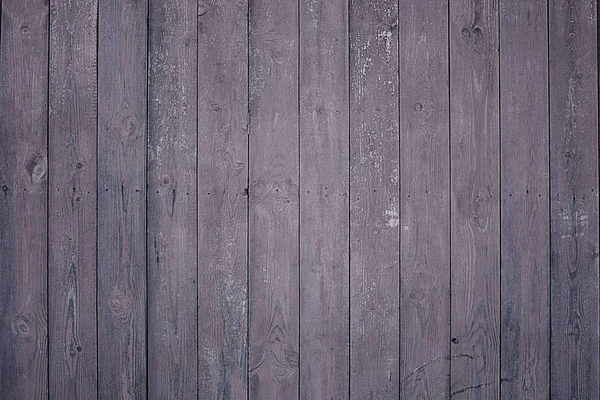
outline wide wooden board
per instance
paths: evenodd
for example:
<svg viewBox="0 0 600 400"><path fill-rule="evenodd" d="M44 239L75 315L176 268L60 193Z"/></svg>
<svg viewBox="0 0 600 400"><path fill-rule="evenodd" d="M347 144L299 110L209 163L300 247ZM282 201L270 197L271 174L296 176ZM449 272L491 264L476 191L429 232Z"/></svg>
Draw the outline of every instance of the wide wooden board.
<svg viewBox="0 0 600 400"><path fill-rule="evenodd" d="M109 0L99 2L98 51L98 258L98 393L99 398L142 399L146 398L146 170L147 126L146 122L147 102L147 1Z"/></svg>
<svg viewBox="0 0 600 400"><path fill-rule="evenodd" d="M344 0L318 2L303 0L300 5L300 184L301 189L300 204L300 399L347 399L349 392L349 173L349 146L348 15L348 2Z"/></svg>
<svg viewBox="0 0 600 400"><path fill-rule="evenodd" d="M400 220L401 278L401 342L400 354L401 364L401 398L443 398L449 395L450 387L451 340L450 333L450 206L449 107L448 1L432 2L414 0L405 4L400 22L400 168L401 202Z"/></svg>
<svg viewBox="0 0 600 400"><path fill-rule="evenodd" d="M451 369L451 393L461 393L461 399L495 399L499 398L500 326L500 237L499 174L500 170L499 105L499 53L498 2L494 0L450 0L450 51L451 189L452 197L451 220L451 338L452 346Z"/></svg>
<svg viewBox="0 0 600 400"><path fill-rule="evenodd" d="M577 2L561 0L549 2L549 22L550 142L551 256L551 311L552 331L550 377L552 398L585 399L600 398L600 384L599 355L599 329L598 164L598 111L597 2Z"/></svg>
<svg viewBox="0 0 600 400"><path fill-rule="evenodd" d="M96 243L97 169L97 0L85 0L74 2L50 0L50 9L49 162L49 197L48 212L49 234L48 256L49 364L49 388L50 398L70 399L95 398L97 393Z"/></svg>
<svg viewBox="0 0 600 400"><path fill-rule="evenodd" d="M197 252L197 57L197 0L177 0L166 2L149 1L148 34L148 98L147 235L148 345L148 399L192 399L198 396L197 368L198 364L198 284L198 277Z"/></svg>
<svg viewBox="0 0 600 400"><path fill-rule="evenodd" d="M248 119L248 84L247 1L212 0L198 3L198 88L199 92L198 115L198 242L199 350L199 391L203 399L245 399L247 395L247 255Z"/></svg>
<svg viewBox="0 0 600 400"><path fill-rule="evenodd" d="M249 10L249 236L249 392L251 399L277 398L294 399L298 397L299 363L299 151L298 116L298 0L284 0L276 2L265 0L251 0Z"/></svg>
<svg viewBox="0 0 600 400"><path fill-rule="evenodd" d="M350 29L350 110L350 274L350 362L351 366L350 387L352 399L397 399L399 392L400 351L399 334L399 233L400 227L399 170L398 75L398 5L396 1L350 1Z"/></svg>
<svg viewBox="0 0 600 400"><path fill-rule="evenodd" d="M48 394L47 297L47 228L48 166L47 129L48 107L48 27L49 9L46 0L30 1L0 1L0 373L1 396L12 399L46 399Z"/></svg>
<svg viewBox="0 0 600 400"><path fill-rule="evenodd" d="M517 0L500 0L500 19L501 167L501 398L549 398L549 328L549 236L548 93L548 72L547 5L546 0L521 1Z"/></svg>

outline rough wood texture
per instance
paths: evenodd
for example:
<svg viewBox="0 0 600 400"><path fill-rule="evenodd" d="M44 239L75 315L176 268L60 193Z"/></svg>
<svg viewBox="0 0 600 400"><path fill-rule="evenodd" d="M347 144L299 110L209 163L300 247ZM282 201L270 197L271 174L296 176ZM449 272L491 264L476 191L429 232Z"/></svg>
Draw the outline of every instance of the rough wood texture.
<svg viewBox="0 0 600 400"><path fill-rule="evenodd" d="M249 110L250 160L249 248L249 295L250 299L249 340L249 372L250 398L255 400L269 398L294 399L298 397L299 349L299 300L298 296L299 252L299 211L298 85L298 0L289 0L274 2L267 0L251 0L249 13L250 75Z"/></svg>
<svg viewBox="0 0 600 400"><path fill-rule="evenodd" d="M309 0L302 0L300 7L300 171L302 192L300 206L300 399L346 399L349 394L349 200L349 145L348 94L349 90L348 71L348 5L346 0L316 2Z"/></svg>
<svg viewBox="0 0 600 400"><path fill-rule="evenodd" d="M451 371L451 393L461 393L461 399L499 399L500 313L500 262L499 245L500 241L499 194L499 79L498 4L496 0L450 0L450 52L451 188L452 197L451 220L451 286L451 340L452 344Z"/></svg>
<svg viewBox="0 0 600 400"><path fill-rule="evenodd" d="M0 398L12 399L309 399L600 399L600 264L597 1L593 0L69 0L0 0Z"/></svg>
<svg viewBox="0 0 600 400"><path fill-rule="evenodd" d="M549 264L548 133L547 5L545 0L522 1L516 0L500 0L500 34L501 142L501 311L501 398L549 398Z"/></svg>
<svg viewBox="0 0 600 400"><path fill-rule="evenodd" d="M247 395L247 237L248 138L247 19L247 1L212 0L198 4L198 22L198 89L202 96L198 105L198 199L199 319L199 391L201 398L243 400Z"/></svg>
<svg viewBox="0 0 600 400"><path fill-rule="evenodd" d="M105 399L144 399L146 395L146 171L146 67L147 1L104 0L99 5L98 88L99 147L98 158L98 397Z"/></svg>
<svg viewBox="0 0 600 400"><path fill-rule="evenodd" d="M151 0L149 4L149 81L148 112L149 142L147 188L148 235L147 239L148 297L148 397L152 399L195 399L198 393L197 374L198 325L197 320L198 293L197 236L197 45L197 2L193 0L178 0L166 2Z"/></svg>
<svg viewBox="0 0 600 400"><path fill-rule="evenodd" d="M16 1L0 1L0 220L0 380L1 396L8 399L47 399L48 382L47 313L47 165L48 5L44 0Z"/></svg>
<svg viewBox="0 0 600 400"><path fill-rule="evenodd" d="M400 110L401 232L401 357L402 398L444 398L450 394L450 338L450 224L449 147L448 4L446 0L438 3L413 0L404 7L400 24Z"/></svg>
<svg viewBox="0 0 600 400"><path fill-rule="evenodd" d="M65 399L95 398L97 391L96 258L96 229L97 107L96 64L97 26L97 0L84 0L72 3L50 0L50 75L49 98L49 213L48 283L49 317L49 386L50 398Z"/></svg>
<svg viewBox="0 0 600 400"><path fill-rule="evenodd" d="M551 393L553 398L578 399L600 399L599 358L590 356L599 354L599 312L598 183L598 142L597 17L595 1L584 2L561 0L550 2L549 17L550 136L551 240L551 300L552 322Z"/></svg>
<svg viewBox="0 0 600 400"><path fill-rule="evenodd" d="M351 1L350 6L350 193L351 252L350 273L350 314L351 332L350 355L351 371L350 382L352 399L398 399L399 389L399 223L399 208L398 61L398 14L397 1Z"/></svg>

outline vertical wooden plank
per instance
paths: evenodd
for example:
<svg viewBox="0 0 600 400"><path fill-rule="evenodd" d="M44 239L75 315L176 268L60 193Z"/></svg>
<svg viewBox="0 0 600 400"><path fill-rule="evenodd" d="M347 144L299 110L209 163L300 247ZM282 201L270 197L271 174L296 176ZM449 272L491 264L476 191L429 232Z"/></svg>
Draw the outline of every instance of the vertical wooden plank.
<svg viewBox="0 0 600 400"><path fill-rule="evenodd" d="M351 399L387 399L398 398L399 390L399 188L398 85L398 1L350 1L350 185L351 199L350 208L350 244L351 252L350 271L351 341L350 348L351 378Z"/></svg>
<svg viewBox="0 0 600 400"><path fill-rule="evenodd" d="M274 2L267 0L251 0L249 10L249 106L250 163L249 168L249 291L250 306L249 331L249 392L252 399L280 398L293 399L298 397L299 307L298 291L299 259L299 211L298 84L298 0L289 0Z"/></svg>
<svg viewBox="0 0 600 400"><path fill-rule="evenodd" d="M501 362L501 398L548 398L549 380L549 204L548 194L549 173L548 164L548 74L547 5L546 0L521 1L517 0L500 0L501 167Z"/></svg>
<svg viewBox="0 0 600 400"><path fill-rule="evenodd" d="M197 50L197 2L193 0L178 0L167 2L151 0L149 4L149 74L148 121L149 141L147 193L148 331L148 397L152 399L179 399L196 398L198 393L197 376L197 353L198 335L197 312L198 299L197 238Z"/></svg>
<svg viewBox="0 0 600 400"><path fill-rule="evenodd" d="M500 281L499 130L499 79L498 4L496 0L450 0L450 108L451 131L451 259L452 263L451 286L451 340L452 344L451 371L451 393L460 393L464 399L495 399L499 397L500 315Z"/></svg>
<svg viewBox="0 0 600 400"><path fill-rule="evenodd" d="M96 0L69 2L50 0L49 169L49 350L50 373L49 378L50 398L95 398L97 391L96 270L96 245L97 101L97 67L97 4Z"/></svg>
<svg viewBox="0 0 600 400"><path fill-rule="evenodd" d="M247 234L248 136L247 132L248 114L248 82L247 1L209 0L198 4L198 86L199 90L198 117L198 207L199 313L199 389L202 399L245 399L247 394Z"/></svg>
<svg viewBox="0 0 600 400"><path fill-rule="evenodd" d="M551 392L553 398L586 399L600 398L599 340L598 211L598 122L597 38L596 1L583 2L562 0L550 2L549 15L550 137L551 239L551 319L552 323Z"/></svg>
<svg viewBox="0 0 600 400"><path fill-rule="evenodd" d="M450 198L449 150L448 1L434 3L415 0L406 4L400 19L400 95L401 245L401 356L402 398L442 398L449 395L450 375L450 232L449 222Z"/></svg>
<svg viewBox="0 0 600 400"><path fill-rule="evenodd" d="M147 1L106 0L99 3L98 84L99 135L98 146L98 377L98 398L142 399L146 397L146 171L146 84Z"/></svg>
<svg viewBox="0 0 600 400"><path fill-rule="evenodd" d="M302 190L300 206L300 322L300 399L334 399L349 398L349 220L349 133L348 94L349 90L348 71L348 0L322 1L302 0L300 14L300 186Z"/></svg>
<svg viewBox="0 0 600 400"><path fill-rule="evenodd" d="M18 399L41 399L47 397L48 383L47 330L47 154L48 76L48 3L42 0L16 1L0 1L0 186L0 339L0 386L3 398Z"/></svg>

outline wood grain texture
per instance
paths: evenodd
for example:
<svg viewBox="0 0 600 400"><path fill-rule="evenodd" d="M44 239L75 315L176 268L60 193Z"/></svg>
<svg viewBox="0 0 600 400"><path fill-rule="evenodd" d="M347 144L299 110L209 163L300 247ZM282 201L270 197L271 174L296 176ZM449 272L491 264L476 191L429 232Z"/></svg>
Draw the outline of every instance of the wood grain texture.
<svg viewBox="0 0 600 400"><path fill-rule="evenodd" d="M247 1L210 0L198 4L198 88L201 98L198 104L198 249L199 271L198 291L199 301L198 321L199 343L199 392L202 399L247 399L247 205L248 169L248 82Z"/></svg>
<svg viewBox="0 0 600 400"><path fill-rule="evenodd" d="M277 2L265 0L251 0L249 10L249 89L250 183L249 194L249 296L250 303L249 330L249 391L251 399L294 399L298 397L299 281L299 215L298 79L298 0L284 0Z"/></svg>
<svg viewBox="0 0 600 400"><path fill-rule="evenodd" d="M405 4L400 22L400 95L401 247L401 358L402 398L443 398L449 396L451 352L450 345L450 201L448 36L448 2L426 2L415 0Z"/></svg>
<svg viewBox="0 0 600 400"><path fill-rule="evenodd" d="M190 399L198 396L197 367L198 324L197 319L198 294L197 235L197 64L197 2L193 0L178 0L167 2L152 0L149 4L149 37L148 48L149 58L148 135L147 210L148 337L148 397L152 399Z"/></svg>
<svg viewBox="0 0 600 400"><path fill-rule="evenodd" d="M1 396L8 399L46 399L48 394L47 319L47 179L48 174L47 141L48 87L48 5L46 1L6 1L0 1L0 233L0 380Z"/></svg>
<svg viewBox="0 0 600 400"><path fill-rule="evenodd" d="M549 235L548 104L547 4L545 0L524 1L512 0L500 0L500 40L501 136L501 274L501 398L548 398L549 390Z"/></svg>
<svg viewBox="0 0 600 400"><path fill-rule="evenodd" d="M303 0L300 5L300 186L302 190L300 211L300 399L347 399L349 394L349 184L348 170L349 166L348 63L348 0L322 1Z"/></svg>
<svg viewBox="0 0 600 400"><path fill-rule="evenodd" d="M451 212L451 299L451 340L452 344L451 371L451 393L461 393L461 399L499 399L500 313L500 269L499 144L499 55L498 4L496 0L450 0L450 64L451 184L452 205Z"/></svg>
<svg viewBox="0 0 600 400"><path fill-rule="evenodd" d="M398 2L386 1L351 1L350 6L350 206L350 246L351 250L350 273L350 322L351 326L350 361L351 365L350 390L351 399L398 399L399 388L399 211L398 64Z"/></svg>
<svg viewBox="0 0 600 400"><path fill-rule="evenodd" d="M553 398L586 399L600 398L600 378L599 358L592 356L599 354L599 315L598 178L598 143L597 14L595 1L585 2L563 0L550 2L549 15L550 138L551 238L551 319L552 323L551 392Z"/></svg>
<svg viewBox="0 0 600 400"><path fill-rule="evenodd" d="M49 247L48 251L49 263L49 386L50 398L71 399L95 398L97 393L96 254L97 92L97 52L97 0L84 0L73 3L51 0L50 5L49 162Z"/></svg>
<svg viewBox="0 0 600 400"><path fill-rule="evenodd" d="M104 399L144 399L146 395L146 170L146 83L147 1L106 0L99 3L98 90L99 145L98 159L98 397Z"/></svg>

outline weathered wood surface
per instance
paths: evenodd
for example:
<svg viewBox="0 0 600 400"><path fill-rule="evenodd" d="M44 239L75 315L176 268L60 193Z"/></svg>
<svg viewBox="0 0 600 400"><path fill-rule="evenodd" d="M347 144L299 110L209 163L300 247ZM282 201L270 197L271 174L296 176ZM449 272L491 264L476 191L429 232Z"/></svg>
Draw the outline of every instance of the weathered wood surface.
<svg viewBox="0 0 600 400"><path fill-rule="evenodd" d="M1 397L13 399L47 399L48 383L47 310L47 187L48 169L47 128L48 106L48 27L49 11L47 1L6 1L0 1L0 263L0 383Z"/></svg>
<svg viewBox="0 0 600 400"><path fill-rule="evenodd" d="M514 0L500 0L500 68L501 184L501 398L549 398L549 316L549 185L548 144L549 137L548 114L548 79L547 4L545 0L524 1Z"/></svg>
<svg viewBox="0 0 600 400"><path fill-rule="evenodd" d="M0 367L0 397L14 399L70 398L171 399L400 399L600 398L600 296L597 1L566 0L409 0L233 0L0 0Z"/></svg>
<svg viewBox="0 0 600 400"><path fill-rule="evenodd" d="M149 63L148 92L147 232L148 348L148 399L192 399L198 396L197 366L198 336L197 314L198 310L197 215L197 2L193 0L176 0L167 2L149 1L148 42Z"/></svg>
<svg viewBox="0 0 600 400"><path fill-rule="evenodd" d="M146 395L146 172L147 126L146 122L147 74L147 57L146 46L148 1L107 0L99 2L98 55L98 278L98 397L105 399L144 399Z"/></svg>
<svg viewBox="0 0 600 400"><path fill-rule="evenodd" d="M351 250L350 271L350 390L352 399L398 399L399 389L399 261L399 166L398 83L398 2L387 1L350 1L350 110L350 246Z"/></svg>
<svg viewBox="0 0 600 400"><path fill-rule="evenodd" d="M247 398L247 242L248 132L247 17L247 1L212 0L198 4L198 89L201 96L198 103L198 283L199 309L198 330L199 350L199 391L201 398L241 400Z"/></svg>
<svg viewBox="0 0 600 400"><path fill-rule="evenodd" d="M401 215L400 219L401 281L400 328L401 398L443 398L449 396L450 386L450 273L450 192L449 128L448 1L426 2L414 0L404 6L400 22L400 161Z"/></svg>
<svg viewBox="0 0 600 400"><path fill-rule="evenodd" d="M349 127L348 100L349 92L348 69L348 0L320 2L301 0L300 8L300 147L300 399L346 399L349 394L349 234Z"/></svg>
<svg viewBox="0 0 600 400"><path fill-rule="evenodd" d="M66 399L95 398L97 393L96 243L97 163L97 4L96 0L85 0L73 2L50 0L49 139L48 269L49 367L49 398Z"/></svg>
<svg viewBox="0 0 600 400"><path fill-rule="evenodd" d="M549 2L549 22L550 143L551 259L551 305L552 337L551 348L551 393L553 398L584 399L600 398L600 381L599 358L590 356L599 353L599 325L598 171L598 96L597 19L596 2L582 2L562 0Z"/></svg>
<svg viewBox="0 0 600 400"><path fill-rule="evenodd" d="M298 71L298 0L274 2L266 0L251 0L249 10L249 142L249 273L249 394L251 399L276 398L294 399L298 397L299 363L299 249L299 224Z"/></svg>
<svg viewBox="0 0 600 400"><path fill-rule="evenodd" d="M499 176L500 167L499 108L499 55L498 0L450 0L450 94L451 192L452 196L451 221L451 348L451 393L461 393L461 399L499 399L500 325L500 262L499 245L500 237Z"/></svg>

